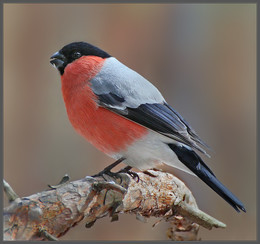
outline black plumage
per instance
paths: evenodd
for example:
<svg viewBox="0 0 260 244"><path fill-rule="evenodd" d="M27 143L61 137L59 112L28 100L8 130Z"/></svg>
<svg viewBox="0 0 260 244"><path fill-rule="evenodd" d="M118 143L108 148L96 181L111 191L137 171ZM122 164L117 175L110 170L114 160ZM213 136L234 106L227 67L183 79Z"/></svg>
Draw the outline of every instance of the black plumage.
<svg viewBox="0 0 260 244"><path fill-rule="evenodd" d="M225 200L238 212L240 212L239 208L240 209L245 212L246 212L245 208L242 202L232 193L218 180L214 174L209 168L202 160L200 156L193 151L183 146L179 146L175 144L169 144L169 146L176 154L179 160L194 173L203 181Z"/></svg>

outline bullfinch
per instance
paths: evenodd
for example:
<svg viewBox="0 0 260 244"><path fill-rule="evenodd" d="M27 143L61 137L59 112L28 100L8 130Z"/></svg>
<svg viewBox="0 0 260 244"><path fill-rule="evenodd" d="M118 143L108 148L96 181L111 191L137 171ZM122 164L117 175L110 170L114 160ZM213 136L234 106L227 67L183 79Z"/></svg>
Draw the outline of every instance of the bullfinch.
<svg viewBox="0 0 260 244"><path fill-rule="evenodd" d="M212 171L203 161L198 152L207 155L207 146L180 114L167 103L157 88L139 74L126 66L106 52L86 42L75 42L67 45L52 55L50 63L57 68L61 76L62 92L69 120L76 131L97 148L117 161L105 169L109 170L122 161L127 165L126 169L128 170L134 167L140 170L155 168L162 163L172 166L199 177L203 181L232 206L237 211L246 211L243 203L226 188L216 177Z"/></svg>

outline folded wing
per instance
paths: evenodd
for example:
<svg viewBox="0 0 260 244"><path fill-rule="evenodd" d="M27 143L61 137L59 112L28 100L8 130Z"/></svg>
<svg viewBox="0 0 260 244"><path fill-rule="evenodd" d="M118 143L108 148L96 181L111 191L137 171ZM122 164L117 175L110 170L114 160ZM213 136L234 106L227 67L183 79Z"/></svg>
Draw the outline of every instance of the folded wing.
<svg viewBox="0 0 260 244"><path fill-rule="evenodd" d="M209 148L199 137L191 127L183 118L183 117L167 104L160 92L149 81L114 58L108 58L105 62L103 67L97 76L91 80L91 86L98 99L99 105L124 117L174 140L184 144L205 154L208 155L203 147Z"/></svg>

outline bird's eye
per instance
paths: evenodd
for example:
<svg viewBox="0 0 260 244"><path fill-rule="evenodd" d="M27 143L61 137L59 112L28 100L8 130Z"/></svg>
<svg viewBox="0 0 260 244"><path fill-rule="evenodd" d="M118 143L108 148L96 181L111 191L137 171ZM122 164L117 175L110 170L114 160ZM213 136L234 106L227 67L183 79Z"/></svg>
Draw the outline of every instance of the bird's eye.
<svg viewBox="0 0 260 244"><path fill-rule="evenodd" d="M72 55L73 58L76 59L80 58L82 56L80 52L76 51L78 52L74 52Z"/></svg>

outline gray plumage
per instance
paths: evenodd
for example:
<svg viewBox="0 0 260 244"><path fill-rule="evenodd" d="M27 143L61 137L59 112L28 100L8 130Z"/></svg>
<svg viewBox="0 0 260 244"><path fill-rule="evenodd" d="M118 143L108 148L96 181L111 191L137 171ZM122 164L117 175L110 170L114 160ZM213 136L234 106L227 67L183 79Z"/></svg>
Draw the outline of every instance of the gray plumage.
<svg viewBox="0 0 260 244"><path fill-rule="evenodd" d="M113 57L111 57L106 59L102 68L98 74L90 81L92 90L99 98L98 104L121 115L165 136L198 150L208 156L209 156L201 146L209 148L198 136L194 130L189 125L175 110L168 105L158 89L142 76L126 66Z"/></svg>

